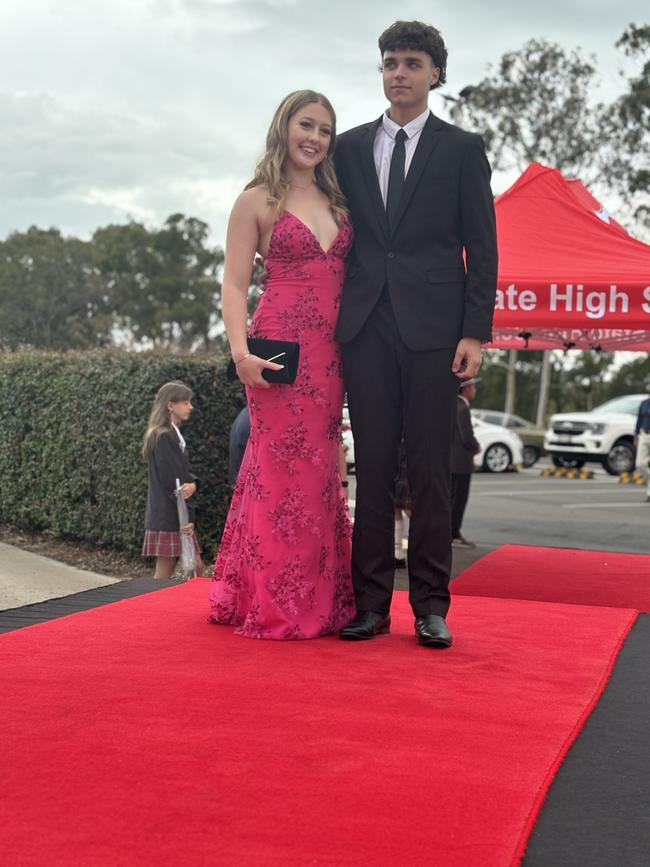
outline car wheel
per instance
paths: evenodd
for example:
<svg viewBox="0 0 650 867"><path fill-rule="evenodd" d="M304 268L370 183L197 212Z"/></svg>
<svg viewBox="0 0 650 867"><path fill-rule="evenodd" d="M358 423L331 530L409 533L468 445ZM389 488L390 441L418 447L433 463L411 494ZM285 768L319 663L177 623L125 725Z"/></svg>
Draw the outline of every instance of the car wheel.
<svg viewBox="0 0 650 867"><path fill-rule="evenodd" d="M579 469L583 467L585 463L585 460L574 458L565 457L560 455L552 455L552 462L555 467L560 468L574 468Z"/></svg>
<svg viewBox="0 0 650 867"><path fill-rule="evenodd" d="M635 453L632 444L626 441L618 441L613 445L603 463L605 470L612 475L618 475L624 472L630 472L634 469L635 463Z"/></svg>
<svg viewBox="0 0 650 867"><path fill-rule="evenodd" d="M536 463L540 456L540 450L532 445L524 445L523 452L523 464L525 468L530 468Z"/></svg>
<svg viewBox="0 0 650 867"><path fill-rule="evenodd" d="M483 465L487 471L495 473L503 473L508 469L512 461L512 456L508 447L501 443L496 443L489 446L485 453Z"/></svg>

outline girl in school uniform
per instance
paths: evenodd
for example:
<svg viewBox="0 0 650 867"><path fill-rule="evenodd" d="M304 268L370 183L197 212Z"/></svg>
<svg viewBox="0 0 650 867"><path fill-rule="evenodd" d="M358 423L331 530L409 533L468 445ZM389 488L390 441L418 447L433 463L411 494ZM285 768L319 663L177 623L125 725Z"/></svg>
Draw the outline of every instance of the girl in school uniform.
<svg viewBox="0 0 650 867"><path fill-rule="evenodd" d="M145 520L145 535L142 553L144 557L156 557L155 579L172 578L181 549L181 532L192 536L197 554L197 568L200 575L202 568L199 544L194 525L194 504L191 499L197 490L197 478L192 472L187 453L187 447L179 427L189 418L193 408L191 402L192 390L180 382L169 382L162 386L155 397L143 443L143 458L148 462L148 493ZM183 527L179 527L175 489L176 479L180 479L182 496L187 500L190 523Z"/></svg>

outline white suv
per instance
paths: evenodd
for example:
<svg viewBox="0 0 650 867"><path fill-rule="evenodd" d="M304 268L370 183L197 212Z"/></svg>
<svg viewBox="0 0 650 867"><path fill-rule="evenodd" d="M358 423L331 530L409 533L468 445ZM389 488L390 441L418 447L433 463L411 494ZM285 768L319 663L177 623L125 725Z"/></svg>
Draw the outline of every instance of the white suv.
<svg viewBox="0 0 650 867"><path fill-rule="evenodd" d="M567 466L580 467L587 462L599 462L612 476L634 469L635 461L634 434L639 405L648 395L637 394L615 398L588 412L563 413L552 416L544 440L544 446L555 466Z"/></svg>

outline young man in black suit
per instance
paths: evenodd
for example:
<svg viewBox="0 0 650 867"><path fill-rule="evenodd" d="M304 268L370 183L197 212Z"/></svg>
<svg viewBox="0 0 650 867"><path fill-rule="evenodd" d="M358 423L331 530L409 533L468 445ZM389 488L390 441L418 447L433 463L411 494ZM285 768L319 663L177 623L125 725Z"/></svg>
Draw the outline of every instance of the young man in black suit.
<svg viewBox="0 0 650 867"><path fill-rule="evenodd" d="M344 133L338 139L335 164L356 233L344 287L336 337L343 344L343 363L355 448L357 483L352 569L357 607L357 617L340 633L347 640L368 639L389 630L394 573L393 530L393 499L400 440L404 436L413 509L409 535L409 598L414 613L417 642L426 646L447 648L453 641L445 620L450 600L448 587L451 562L450 487L450 452L455 423L458 380L475 376L481 366L481 343L490 339L497 278L496 234L490 170L481 138L441 121L428 110L429 92L445 82L447 52L438 30L419 22L396 22L379 37L384 90L391 107L381 118Z"/></svg>

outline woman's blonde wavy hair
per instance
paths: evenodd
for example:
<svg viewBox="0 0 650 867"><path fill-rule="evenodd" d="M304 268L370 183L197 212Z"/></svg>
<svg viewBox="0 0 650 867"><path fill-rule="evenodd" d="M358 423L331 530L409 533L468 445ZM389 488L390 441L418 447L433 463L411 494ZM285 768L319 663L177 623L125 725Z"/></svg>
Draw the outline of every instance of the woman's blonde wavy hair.
<svg viewBox="0 0 650 867"><path fill-rule="evenodd" d="M316 167L314 173L316 184L329 200L331 210L338 225L342 216L348 213L343 195L339 186L332 158L336 141L336 115L330 102L323 94L310 90L300 90L291 93L284 98L275 113L266 138L266 152L256 167L254 178L248 183L245 189L262 186L268 190L268 204L280 213L284 206L289 187L289 182L283 170L287 152L288 128L290 118L307 105L319 102L331 115L331 139L326 157Z"/></svg>

